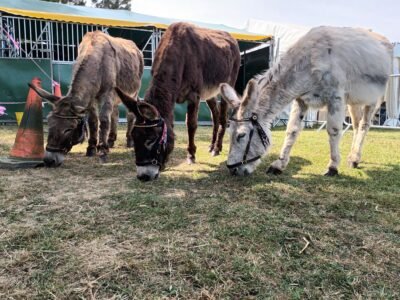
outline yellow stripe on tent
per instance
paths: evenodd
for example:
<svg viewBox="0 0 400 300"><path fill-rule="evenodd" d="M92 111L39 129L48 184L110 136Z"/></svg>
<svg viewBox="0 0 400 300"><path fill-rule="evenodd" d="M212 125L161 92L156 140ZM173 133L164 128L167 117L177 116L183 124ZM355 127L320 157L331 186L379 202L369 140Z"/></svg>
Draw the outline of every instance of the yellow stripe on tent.
<svg viewBox="0 0 400 300"><path fill-rule="evenodd" d="M88 24L108 26L121 27L154 27L160 29L166 29L170 24L157 23L145 22L139 22L122 20L118 20L103 18L97 18L82 16L57 13L52 13L28 10L17 9L4 7L0 7L0 11L15 15L56 21L71 22L75 23ZM257 35L241 33L229 32L233 37L239 40L250 41L261 41L270 39L273 36L261 35Z"/></svg>

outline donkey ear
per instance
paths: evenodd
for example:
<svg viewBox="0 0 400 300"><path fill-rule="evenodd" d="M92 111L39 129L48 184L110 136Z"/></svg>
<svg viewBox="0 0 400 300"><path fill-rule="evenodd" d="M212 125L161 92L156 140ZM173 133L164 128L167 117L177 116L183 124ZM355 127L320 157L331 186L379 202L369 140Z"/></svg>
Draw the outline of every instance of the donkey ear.
<svg viewBox="0 0 400 300"><path fill-rule="evenodd" d="M138 119L143 117L140 111L138 106L138 102L134 99L126 94L121 90L117 87L115 87L115 89L119 97L124 104L128 109L130 111L135 114L135 115Z"/></svg>
<svg viewBox="0 0 400 300"><path fill-rule="evenodd" d="M156 120L160 118L160 115L157 109L157 108L150 104L145 102L141 102L139 103L140 111L141 113L144 118L148 120Z"/></svg>
<svg viewBox="0 0 400 300"><path fill-rule="evenodd" d="M250 79L247 85L247 95L252 98L258 98L258 84L256 80L254 79Z"/></svg>
<svg viewBox="0 0 400 300"><path fill-rule="evenodd" d="M60 97L54 95L42 89L37 87L34 85L30 83L28 83L28 86L34 90L39 96L48 101L52 104L54 105L56 102L60 100Z"/></svg>
<svg viewBox="0 0 400 300"><path fill-rule="evenodd" d="M237 94L235 90L228 84L227 83L223 83L221 84L220 85L220 93L223 99L224 100L230 105L234 108L235 108L239 107L240 103L240 99Z"/></svg>
<svg viewBox="0 0 400 300"><path fill-rule="evenodd" d="M246 108L252 110L254 109L258 102L258 84L256 80L255 79L251 79L247 84L246 89L243 96L243 102L242 100L241 106Z"/></svg>

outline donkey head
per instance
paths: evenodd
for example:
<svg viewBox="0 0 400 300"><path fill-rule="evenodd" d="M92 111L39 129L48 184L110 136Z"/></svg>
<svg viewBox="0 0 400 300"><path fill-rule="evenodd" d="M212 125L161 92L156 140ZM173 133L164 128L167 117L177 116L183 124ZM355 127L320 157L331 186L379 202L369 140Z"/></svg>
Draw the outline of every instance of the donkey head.
<svg viewBox="0 0 400 300"><path fill-rule="evenodd" d="M85 135L85 108L83 107L73 105L70 96L63 97L61 98L51 94L44 90L33 85L29 84L30 87L35 90L38 95L49 102L53 108L52 112L48 116L48 137L44 162L47 167L56 167L61 165L64 159L64 155L68 153L74 145L83 142Z"/></svg>
<svg viewBox="0 0 400 300"><path fill-rule="evenodd" d="M131 136L133 141L136 159L137 178L143 181L149 181L158 178L160 170L163 170L170 154L173 148L173 142L171 136L172 130L161 116L156 108L152 105L143 101L138 101L127 95L118 88L115 88L120 98L127 108L135 115L136 119L131 132Z"/></svg>
<svg viewBox="0 0 400 300"><path fill-rule="evenodd" d="M258 104L258 83L253 79L248 82L243 96L240 98L232 87L225 83L220 85L221 94L223 98L233 109L232 117L230 119L230 146L227 165L232 175L248 175L252 173L261 161L261 157L265 154L269 147L270 133L267 126L261 124L256 111Z"/></svg>

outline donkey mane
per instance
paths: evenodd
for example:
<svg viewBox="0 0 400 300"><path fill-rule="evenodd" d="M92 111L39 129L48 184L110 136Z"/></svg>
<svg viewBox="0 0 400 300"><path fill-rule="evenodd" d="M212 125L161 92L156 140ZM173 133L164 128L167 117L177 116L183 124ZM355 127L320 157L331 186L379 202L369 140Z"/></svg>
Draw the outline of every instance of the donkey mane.
<svg viewBox="0 0 400 300"><path fill-rule="evenodd" d="M100 31L93 31L85 34L79 46L77 60L73 67L72 80L67 94L54 104L54 113L48 116L75 114L80 117L87 115L90 134L87 156L91 156L98 152L105 160L109 147L113 146L116 139L116 126L118 119L118 111L117 106L120 100L116 96L113 88L117 87L136 98L139 91L143 69L143 54L132 41L112 37ZM52 144L57 144L65 134L62 130L65 122L55 121L51 129L55 138ZM130 136L126 142L130 145ZM99 120L102 125L98 126Z"/></svg>
<svg viewBox="0 0 400 300"><path fill-rule="evenodd" d="M161 116L169 120L171 125L173 124L173 114L175 102L178 93L180 85L170 82L169 76L174 76L174 70L171 70L171 67L175 69L176 65L171 66L166 66L170 68L168 69L166 68L160 72L154 74L153 69L152 72L153 77L150 86L145 95L144 101L154 105L157 109ZM172 75L168 74L171 73Z"/></svg>

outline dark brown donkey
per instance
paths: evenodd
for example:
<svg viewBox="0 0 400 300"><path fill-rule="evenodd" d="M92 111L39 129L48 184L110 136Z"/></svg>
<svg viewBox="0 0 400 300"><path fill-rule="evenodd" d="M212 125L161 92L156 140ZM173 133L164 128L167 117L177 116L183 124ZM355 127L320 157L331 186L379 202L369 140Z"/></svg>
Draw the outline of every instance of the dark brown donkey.
<svg viewBox="0 0 400 300"><path fill-rule="evenodd" d="M226 116L227 106L223 100L218 108L216 96L219 92L219 84L225 81L235 84L240 66L240 53L237 41L227 32L205 29L186 23L176 23L169 26L163 36L156 52L152 72L152 81L143 101L139 102L117 89L119 96L128 109L136 115L136 121L132 131L132 135L136 155L137 177L145 181L155 179L165 164L174 147L174 135L172 130L174 117L174 103L188 102L186 119L189 141L187 150L189 163L195 162L196 147L194 142L194 138L197 127L197 121L200 99L206 99L212 113L213 125L213 135L210 150L214 155L218 155L222 147L222 142L226 126Z"/></svg>
<svg viewBox="0 0 400 300"><path fill-rule="evenodd" d="M79 48L79 54L73 69L72 83L66 96L61 98L55 96L43 90L32 86L41 97L49 101L53 106L53 110L48 117L49 132L44 161L47 166L58 166L62 164L65 154L69 152L73 145L83 141L85 120L87 115L90 134L87 156L93 156L98 148L101 160L105 162L109 148L114 142L116 138L116 126L118 119L118 105L120 101L114 90L115 86L136 99L140 87L143 70L143 57L141 52L132 41L111 37L99 31L85 34ZM130 135L127 134L129 144Z"/></svg>

